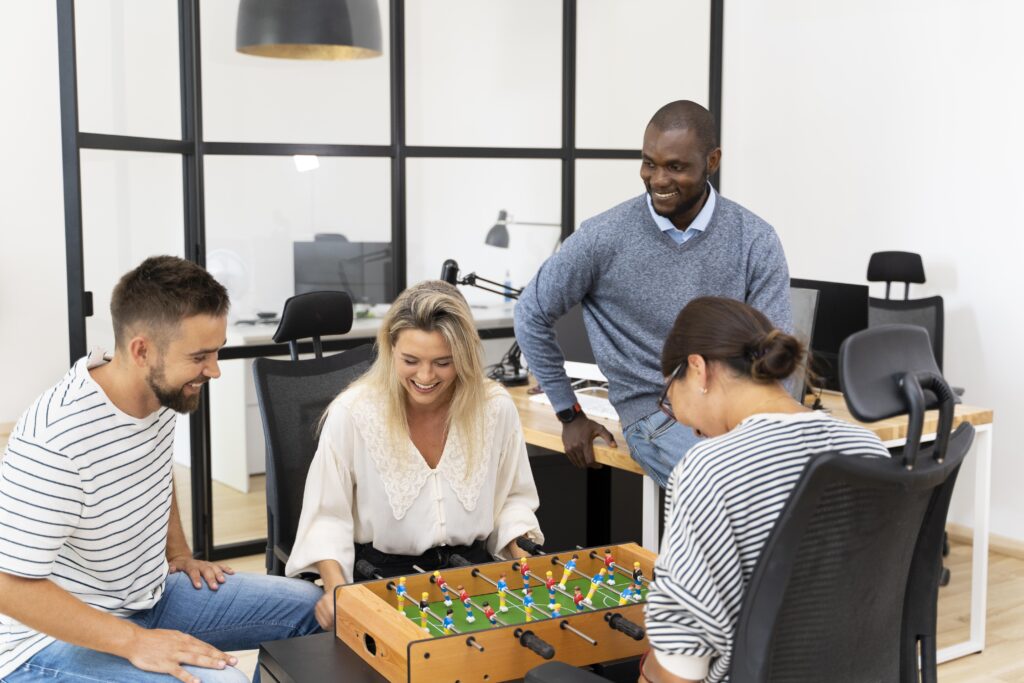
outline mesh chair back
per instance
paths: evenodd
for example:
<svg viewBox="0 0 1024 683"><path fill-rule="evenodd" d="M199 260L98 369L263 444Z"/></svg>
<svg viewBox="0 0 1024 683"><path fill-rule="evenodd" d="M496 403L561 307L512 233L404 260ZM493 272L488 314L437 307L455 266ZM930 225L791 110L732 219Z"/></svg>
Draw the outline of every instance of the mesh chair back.
<svg viewBox="0 0 1024 683"><path fill-rule="evenodd" d="M254 378L264 429L267 453L268 573L281 575L294 542L301 509L306 476L317 446L320 419L331 400L368 369L374 358L373 346L368 344L345 352L321 358L293 361L258 358L253 363Z"/></svg>
<svg viewBox="0 0 1024 683"><path fill-rule="evenodd" d="M869 327L891 324L905 324L923 327L928 333L937 365L941 371L943 363L944 308L942 296L935 296L910 300L897 300L874 298L869 299L868 317Z"/></svg>
<svg viewBox="0 0 1024 683"><path fill-rule="evenodd" d="M935 611L941 566L941 536L956 475L973 440L974 428L965 423L950 436L954 396L937 372L926 335L916 326L888 326L861 331L844 342L840 356L840 375L851 412L861 419L878 419L909 411L908 444L900 459L868 459L824 453L810 461L774 527L749 582L737 629L729 679L734 683L774 681L935 681ZM925 409L938 402L940 413L936 443L925 447L919 445Z"/></svg>

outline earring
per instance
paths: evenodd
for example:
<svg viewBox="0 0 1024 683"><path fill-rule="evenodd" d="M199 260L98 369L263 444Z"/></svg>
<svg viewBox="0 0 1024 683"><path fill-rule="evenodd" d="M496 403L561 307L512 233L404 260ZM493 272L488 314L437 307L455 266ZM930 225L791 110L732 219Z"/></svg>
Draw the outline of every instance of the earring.
<svg viewBox="0 0 1024 683"><path fill-rule="evenodd" d="M707 391L707 387L702 387L701 389L701 393L702 395L706 395L708 390Z"/></svg>

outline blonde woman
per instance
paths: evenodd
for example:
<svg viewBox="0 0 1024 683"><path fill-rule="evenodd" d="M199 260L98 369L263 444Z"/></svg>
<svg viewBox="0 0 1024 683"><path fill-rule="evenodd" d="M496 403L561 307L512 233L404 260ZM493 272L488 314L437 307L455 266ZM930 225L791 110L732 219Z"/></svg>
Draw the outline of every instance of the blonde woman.
<svg viewBox="0 0 1024 683"><path fill-rule="evenodd" d="M516 409L505 389L484 377L481 344L467 303L455 287L440 281L427 281L407 289L395 301L382 323L377 339L377 359L370 369L331 403L323 421L318 449L308 473L296 542L285 571L289 576L311 571L322 576L325 593L315 609L318 622L326 629L333 628L333 589L339 584L366 577L354 576L354 562L364 558L388 576L417 573L413 565L429 571L448 566L449 556L456 553L475 563L525 555L513 542L521 535L543 542L535 513L539 502Z"/></svg>

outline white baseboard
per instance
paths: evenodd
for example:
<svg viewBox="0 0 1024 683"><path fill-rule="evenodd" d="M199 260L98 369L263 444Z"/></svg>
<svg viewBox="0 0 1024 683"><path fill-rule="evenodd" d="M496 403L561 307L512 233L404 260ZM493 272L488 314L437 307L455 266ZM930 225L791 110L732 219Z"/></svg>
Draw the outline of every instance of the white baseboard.
<svg viewBox="0 0 1024 683"><path fill-rule="evenodd" d="M996 534L989 534L989 551L1020 559L1024 559L1024 541ZM963 544L971 544L973 531L969 526L953 523L947 523L946 530L951 540Z"/></svg>

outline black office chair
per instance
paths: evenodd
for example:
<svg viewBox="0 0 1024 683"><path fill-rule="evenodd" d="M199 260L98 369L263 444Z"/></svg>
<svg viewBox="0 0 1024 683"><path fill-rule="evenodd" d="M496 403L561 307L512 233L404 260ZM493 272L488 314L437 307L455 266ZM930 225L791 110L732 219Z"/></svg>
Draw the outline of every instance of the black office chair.
<svg viewBox="0 0 1024 683"><path fill-rule="evenodd" d="M352 327L353 309L349 295L343 292L311 292L292 297L286 301L279 326L273 337L276 343L288 342L292 361L257 358L252 365L266 443L267 552L266 565L268 574L282 575L294 541L300 515L306 476L317 446L321 417L330 401L371 365L375 354L371 343L345 352L323 357L321 336L346 334ZM298 360L298 341L312 338L315 358Z"/></svg>
<svg viewBox="0 0 1024 683"><path fill-rule="evenodd" d="M944 308L942 296L936 296L914 299L909 298L910 284L922 284L926 281L921 256L915 253L895 251L873 253L868 263L867 278L868 282L886 282L886 298L869 298L868 321L869 327L888 324L907 324L921 326L927 330L939 370L943 367ZM902 282L905 287L903 300L890 298L892 282Z"/></svg>
<svg viewBox="0 0 1024 683"><path fill-rule="evenodd" d="M908 442L899 458L881 459L822 454L809 462L775 525L751 577L740 614L729 673L731 683L850 681L936 682L936 613L943 528L956 476L974 437L973 427L965 422L952 433L954 395L939 373L925 331L913 326L893 325L864 330L845 340L840 353L840 378L849 409L858 420L873 421L909 412ZM940 413L936 442L925 447L920 444L925 409L937 403ZM548 683L605 679L558 677L558 671L526 676L529 683Z"/></svg>

